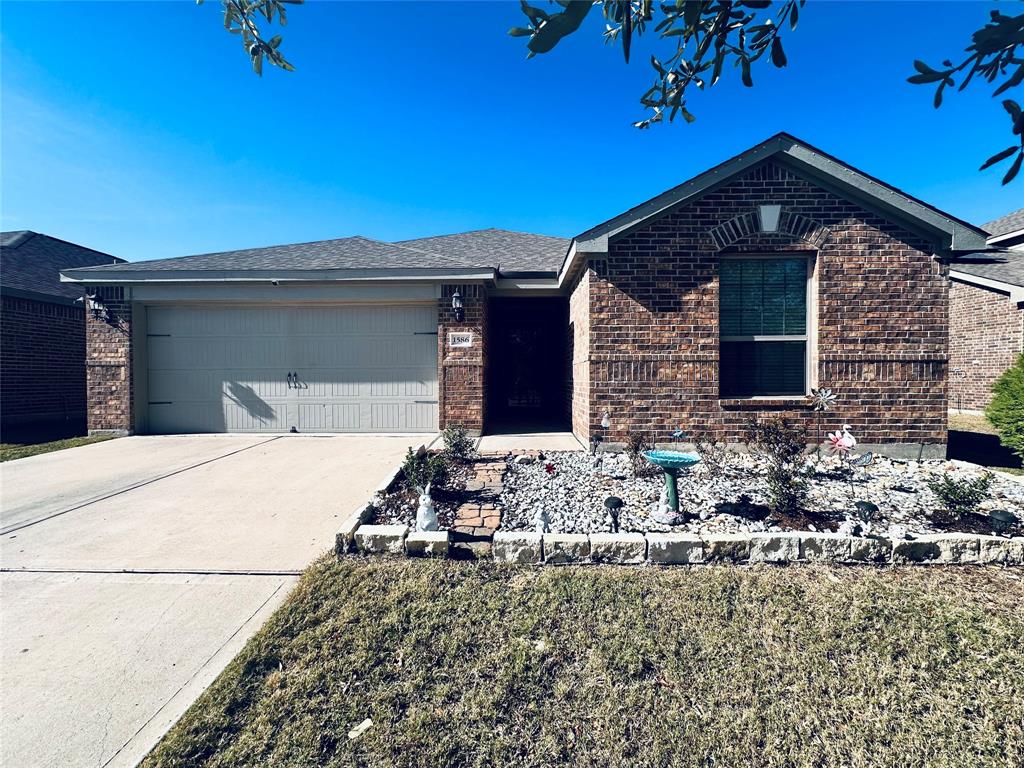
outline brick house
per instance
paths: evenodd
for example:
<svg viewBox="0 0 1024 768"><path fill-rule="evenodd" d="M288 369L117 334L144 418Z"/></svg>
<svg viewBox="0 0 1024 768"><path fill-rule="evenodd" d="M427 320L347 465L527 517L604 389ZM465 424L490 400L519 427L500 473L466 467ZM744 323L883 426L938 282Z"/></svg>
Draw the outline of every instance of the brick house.
<svg viewBox="0 0 1024 768"><path fill-rule="evenodd" d="M1024 350L1024 208L982 226L989 234L989 251L958 257L950 265L950 407L958 410L977 411L984 409L992 399L991 387L1001 374L1012 365Z"/></svg>
<svg viewBox="0 0 1024 768"><path fill-rule="evenodd" d="M832 419L852 424L864 443L915 455L942 453L946 438L950 258L984 249L986 234L783 133L570 240L491 229L394 243L355 238L65 271L65 277L96 292L106 317L89 320L90 429L129 432L251 431L429 431L454 422L476 431L570 428L583 443L599 432L610 442L621 442L634 429L663 441L678 426L736 443L748 419L781 416L815 427L807 396L812 387L829 386L840 397Z"/></svg>
<svg viewBox="0 0 1024 768"><path fill-rule="evenodd" d="M84 434L86 408L85 325L81 286L60 282L60 271L64 268L113 264L123 261L112 256L49 236L28 231L0 232L0 427L7 436L32 436L36 434Z"/></svg>

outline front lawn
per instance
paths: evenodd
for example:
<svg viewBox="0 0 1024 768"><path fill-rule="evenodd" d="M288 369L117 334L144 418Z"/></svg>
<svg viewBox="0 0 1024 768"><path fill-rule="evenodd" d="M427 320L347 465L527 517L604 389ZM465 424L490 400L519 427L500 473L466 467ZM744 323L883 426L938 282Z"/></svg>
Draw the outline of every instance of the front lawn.
<svg viewBox="0 0 1024 768"><path fill-rule="evenodd" d="M743 568L731 566L665 570L603 566L528 569L480 562L335 559L326 557L313 564L289 599L147 758L146 766L675 766L1004 766L1024 764L1024 588L1020 570L988 568ZM353 740L347 734L368 717L374 725Z"/></svg>
<svg viewBox="0 0 1024 768"><path fill-rule="evenodd" d="M23 458L27 457L104 441L117 437L113 435L97 435L76 437L41 443L0 443L0 462Z"/></svg>

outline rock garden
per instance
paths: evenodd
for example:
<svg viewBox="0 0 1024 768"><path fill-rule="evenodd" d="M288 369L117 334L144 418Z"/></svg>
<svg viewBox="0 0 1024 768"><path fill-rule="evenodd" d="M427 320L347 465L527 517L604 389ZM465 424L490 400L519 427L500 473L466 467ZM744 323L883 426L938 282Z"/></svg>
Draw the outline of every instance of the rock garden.
<svg viewBox="0 0 1024 768"><path fill-rule="evenodd" d="M441 450L410 452L403 467L357 516L366 536L380 529L389 535L408 536L412 547L440 554L451 543L507 540L521 534L574 541L603 536L674 537L696 541L744 536L804 534L848 540L884 540L889 544L960 534L1001 539L1024 551L1024 482L963 462L897 460L859 450L849 424L834 432L817 448L808 448L807 434L781 420L750 423L742 450L728 448L700 434L673 433L670 445L649 446L640 435L630 435L625 450L605 449L597 442L590 451L475 456L471 439L459 428L446 430ZM357 543L353 526L343 543ZM392 541L390 550L401 551L403 544Z"/></svg>

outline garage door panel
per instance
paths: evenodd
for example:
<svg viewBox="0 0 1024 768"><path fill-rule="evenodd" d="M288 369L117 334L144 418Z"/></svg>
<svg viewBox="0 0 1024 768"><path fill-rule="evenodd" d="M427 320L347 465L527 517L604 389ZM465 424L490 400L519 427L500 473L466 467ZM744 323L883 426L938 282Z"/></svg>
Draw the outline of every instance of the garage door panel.
<svg viewBox="0 0 1024 768"><path fill-rule="evenodd" d="M293 426L302 431L433 431L437 422L436 308L429 306L382 306L350 305L305 307L148 307L147 312L150 430L156 432L223 431L287 431ZM298 374L295 386L287 380L288 372Z"/></svg>

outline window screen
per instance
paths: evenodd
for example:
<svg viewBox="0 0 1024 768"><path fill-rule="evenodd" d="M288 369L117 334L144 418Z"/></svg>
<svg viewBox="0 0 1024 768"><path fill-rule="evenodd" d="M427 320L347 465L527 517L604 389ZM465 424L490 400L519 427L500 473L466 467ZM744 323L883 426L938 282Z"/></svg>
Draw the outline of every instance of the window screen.
<svg viewBox="0 0 1024 768"><path fill-rule="evenodd" d="M807 260L803 258L752 259L723 259L720 266L720 389L723 396L790 395L805 393L807 334Z"/></svg>

